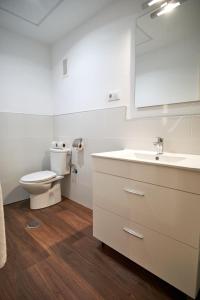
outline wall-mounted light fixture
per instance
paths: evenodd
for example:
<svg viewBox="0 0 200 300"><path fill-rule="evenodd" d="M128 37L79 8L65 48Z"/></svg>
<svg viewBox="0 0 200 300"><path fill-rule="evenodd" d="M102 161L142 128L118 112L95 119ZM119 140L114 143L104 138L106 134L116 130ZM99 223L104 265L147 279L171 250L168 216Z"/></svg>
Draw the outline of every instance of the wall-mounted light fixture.
<svg viewBox="0 0 200 300"><path fill-rule="evenodd" d="M168 0L149 0L142 4L142 8L144 9L148 9L151 8L156 9L160 7L160 5L167 1Z"/></svg>
<svg viewBox="0 0 200 300"><path fill-rule="evenodd" d="M161 15L169 13L174 9L180 5L180 2L178 1L176 2L169 3L165 2L165 3L161 5L161 8L159 12L157 12L157 16L161 16Z"/></svg>
<svg viewBox="0 0 200 300"><path fill-rule="evenodd" d="M164 1L162 0L152 0L146 4L149 6L152 6L156 4L158 4Z"/></svg>
<svg viewBox="0 0 200 300"><path fill-rule="evenodd" d="M155 9L151 14L151 18L159 17L159 16L169 13L175 9L175 8L179 6L184 2L187 0L165 0L160 6L160 7ZM149 2L150 4L153 0Z"/></svg>

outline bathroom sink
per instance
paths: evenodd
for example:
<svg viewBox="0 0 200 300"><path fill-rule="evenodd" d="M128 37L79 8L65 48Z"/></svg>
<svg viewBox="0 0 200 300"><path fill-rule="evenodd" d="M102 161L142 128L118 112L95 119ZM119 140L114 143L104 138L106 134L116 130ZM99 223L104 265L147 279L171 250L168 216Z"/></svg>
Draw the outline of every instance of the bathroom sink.
<svg viewBox="0 0 200 300"><path fill-rule="evenodd" d="M174 156L172 155L170 156L165 154L157 155L155 153L153 154L137 153L135 153L136 160L137 159L144 160L155 161L155 160L157 161L169 163L174 163L182 161L186 159L185 157Z"/></svg>
<svg viewBox="0 0 200 300"><path fill-rule="evenodd" d="M97 157L113 159L121 160L134 161L134 162L152 164L159 165L163 165L171 167L183 168L190 169L198 171L200 171L200 155L181 154L175 153L170 153L164 152L163 154L157 155L156 152L150 151L136 150L132 150L126 149L124 150L116 151L101 153L92 154L92 156Z"/></svg>

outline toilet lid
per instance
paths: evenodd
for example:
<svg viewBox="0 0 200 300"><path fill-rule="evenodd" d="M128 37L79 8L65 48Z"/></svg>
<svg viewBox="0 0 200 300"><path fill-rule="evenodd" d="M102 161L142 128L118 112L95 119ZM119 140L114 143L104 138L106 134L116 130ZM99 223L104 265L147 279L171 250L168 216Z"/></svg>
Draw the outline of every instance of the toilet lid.
<svg viewBox="0 0 200 300"><path fill-rule="evenodd" d="M51 171L39 171L41 172L36 172L26 175L21 178L21 181L26 182L41 182L49 180L55 177L56 177L56 173Z"/></svg>

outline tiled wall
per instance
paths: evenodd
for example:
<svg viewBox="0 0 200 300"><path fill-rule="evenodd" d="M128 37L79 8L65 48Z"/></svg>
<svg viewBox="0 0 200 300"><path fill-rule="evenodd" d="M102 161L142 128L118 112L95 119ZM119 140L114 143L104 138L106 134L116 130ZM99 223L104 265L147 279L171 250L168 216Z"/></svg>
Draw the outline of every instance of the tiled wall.
<svg viewBox="0 0 200 300"><path fill-rule="evenodd" d="M66 141L70 147L73 138L84 137L85 148L84 152L79 154L76 160L78 168L78 175L72 175L67 177L63 182L63 194L71 199L81 203L92 208L92 170L90 154L96 152L108 151L129 148L152 150L155 149L152 142L154 137L159 136L164 137L164 143L165 151L172 152L200 154L200 116L165 117L127 120L125 118L126 113L125 108L116 108L78 113L56 116L54 118L54 138Z"/></svg>
<svg viewBox="0 0 200 300"><path fill-rule="evenodd" d="M69 147L71 146L73 139L79 137L83 137L85 145L85 150L76 157L74 153L74 161L78 168L78 175L72 174L63 180L63 194L73 200L79 202L88 207L92 207L92 167L90 154L96 152L110 151L129 148L153 150L154 148L152 141L155 136L159 136L164 137L164 141L165 151L200 154L200 116L173 117L153 118L126 120L125 116L126 112L124 107L92 111L56 116L42 116L8 113L0 113L0 180L2 184L4 199L6 204L28 198L28 196L18 183L20 177L31 172L49 169L49 156L48 149L52 140L57 139L66 141Z"/></svg>
<svg viewBox="0 0 200 300"><path fill-rule="evenodd" d="M51 116L45 116L21 114L9 113L1 113L0 114L0 181L2 185L4 199L4 203L6 204L28 198L28 196L24 190L20 187L18 182L21 176L35 171L39 171L43 169L49 169L49 160L48 149L52 140L53 132L53 128L52 124L53 120Z"/></svg>

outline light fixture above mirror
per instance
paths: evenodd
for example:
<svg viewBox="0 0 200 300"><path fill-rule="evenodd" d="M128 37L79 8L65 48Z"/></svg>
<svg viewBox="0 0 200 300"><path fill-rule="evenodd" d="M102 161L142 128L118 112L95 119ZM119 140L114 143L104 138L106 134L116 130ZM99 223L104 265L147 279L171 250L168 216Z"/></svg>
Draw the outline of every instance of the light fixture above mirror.
<svg viewBox="0 0 200 300"><path fill-rule="evenodd" d="M166 1L164 0L152 0L147 3L148 6L152 6L156 4L159 4Z"/></svg>
<svg viewBox="0 0 200 300"><path fill-rule="evenodd" d="M184 2L188 0L151 0L149 1L144 3L143 5L143 9L149 8L153 8L152 9L151 17L153 18L158 17L165 14L172 12L173 10L179 6Z"/></svg>
<svg viewBox="0 0 200 300"><path fill-rule="evenodd" d="M162 5L151 14L151 18L159 17L159 16L170 13L171 12L176 8L182 4L184 2L182 2L178 0L175 0L171 1L165 1L165 2L161 4Z"/></svg>

